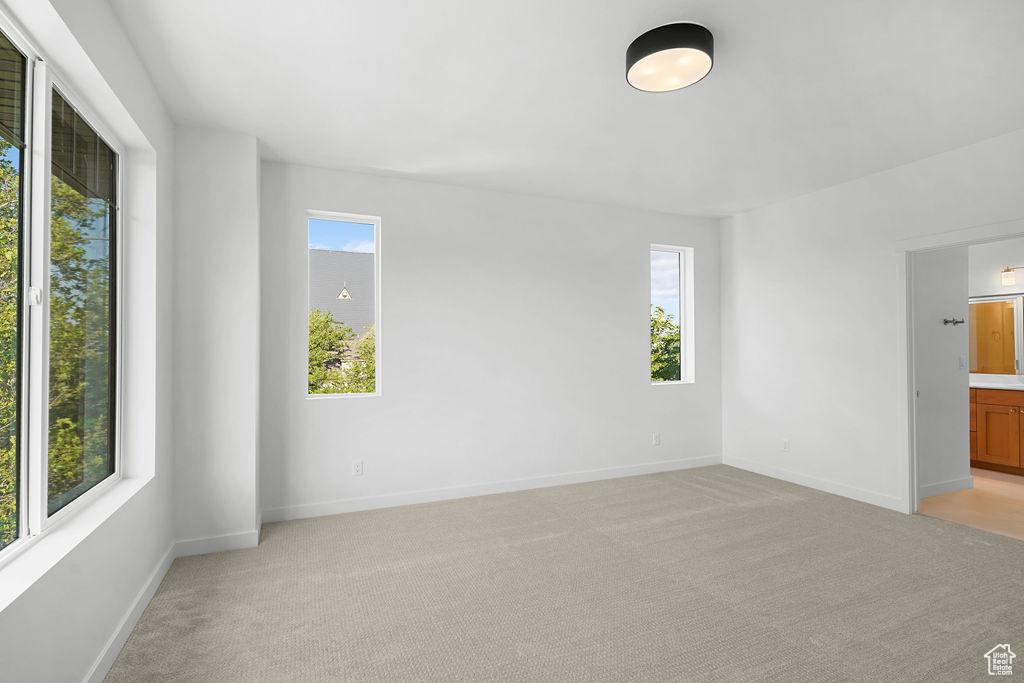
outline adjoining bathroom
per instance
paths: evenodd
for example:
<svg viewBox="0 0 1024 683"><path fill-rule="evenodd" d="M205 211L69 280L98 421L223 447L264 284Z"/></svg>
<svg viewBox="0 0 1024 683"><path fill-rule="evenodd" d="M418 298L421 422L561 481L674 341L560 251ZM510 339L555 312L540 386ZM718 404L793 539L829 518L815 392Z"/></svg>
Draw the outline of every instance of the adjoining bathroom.
<svg viewBox="0 0 1024 683"><path fill-rule="evenodd" d="M969 401L969 452L970 476L967 481L949 487L960 489L928 496L922 491L919 507L920 513L1024 539L1024 237L968 246L968 314L965 323L968 335ZM954 328L961 324L954 316L943 321Z"/></svg>

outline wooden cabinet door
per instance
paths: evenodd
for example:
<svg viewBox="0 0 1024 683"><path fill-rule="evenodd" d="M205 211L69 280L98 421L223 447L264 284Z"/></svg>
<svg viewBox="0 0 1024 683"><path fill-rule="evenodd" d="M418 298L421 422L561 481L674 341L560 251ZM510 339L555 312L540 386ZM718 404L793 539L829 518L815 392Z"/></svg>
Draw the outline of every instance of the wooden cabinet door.
<svg viewBox="0 0 1024 683"><path fill-rule="evenodd" d="M1020 409L1016 407L978 403L977 408L977 438L978 444L977 461L1015 467L1020 467L1020 442L1021 420Z"/></svg>

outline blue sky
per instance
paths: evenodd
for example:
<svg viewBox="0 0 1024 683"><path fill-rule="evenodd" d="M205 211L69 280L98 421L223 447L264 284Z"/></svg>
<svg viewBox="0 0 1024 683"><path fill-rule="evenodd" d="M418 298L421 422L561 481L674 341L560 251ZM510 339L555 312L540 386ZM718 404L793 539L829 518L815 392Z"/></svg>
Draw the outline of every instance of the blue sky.
<svg viewBox="0 0 1024 683"><path fill-rule="evenodd" d="M680 254L676 252L658 251L651 250L651 305L660 306L678 323L680 319Z"/></svg>
<svg viewBox="0 0 1024 683"><path fill-rule="evenodd" d="M368 224L316 219L308 219L308 241L310 249L318 249L367 253L374 253L375 249L374 238L374 225Z"/></svg>

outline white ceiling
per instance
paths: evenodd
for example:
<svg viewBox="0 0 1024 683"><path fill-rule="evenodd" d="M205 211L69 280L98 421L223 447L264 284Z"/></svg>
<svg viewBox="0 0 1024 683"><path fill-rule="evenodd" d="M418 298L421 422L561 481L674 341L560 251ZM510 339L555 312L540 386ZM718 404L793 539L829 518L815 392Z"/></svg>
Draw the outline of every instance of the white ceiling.
<svg viewBox="0 0 1024 683"><path fill-rule="evenodd" d="M432 180L694 214L724 215L779 201L1024 127L1024 3L1019 0L674 0L507 0L289 0L111 0L176 121L252 133L261 140L266 158L330 167L377 170ZM665 94L640 93L625 83L624 51L631 40L647 29L678 20L706 24L716 36L715 66L710 75L692 88Z"/></svg>

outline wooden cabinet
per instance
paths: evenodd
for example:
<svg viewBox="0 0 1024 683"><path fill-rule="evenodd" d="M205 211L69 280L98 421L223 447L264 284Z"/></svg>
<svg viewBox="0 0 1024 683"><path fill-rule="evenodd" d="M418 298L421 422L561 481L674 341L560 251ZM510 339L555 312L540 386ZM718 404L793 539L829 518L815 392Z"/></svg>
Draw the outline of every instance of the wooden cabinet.
<svg viewBox="0 0 1024 683"><path fill-rule="evenodd" d="M1020 436L1021 416L1019 408L1005 405L979 404L977 406L977 451L976 460L981 462L1013 467L1020 467Z"/></svg>
<svg viewBox="0 0 1024 683"><path fill-rule="evenodd" d="M1024 391L984 389L971 389L970 414L971 436L970 443L970 457L972 466L993 469L1020 474L1024 473Z"/></svg>

